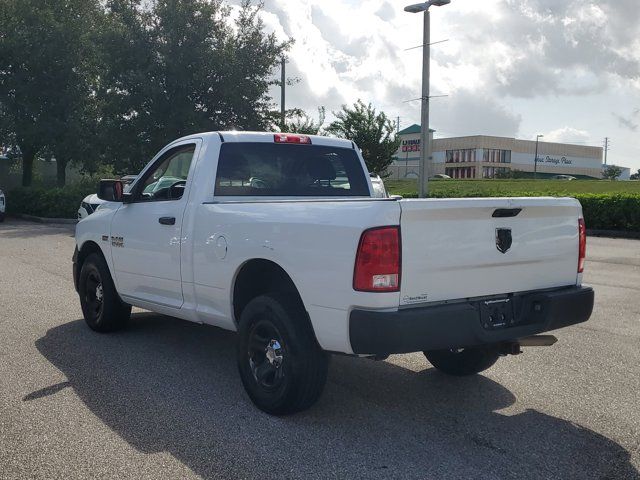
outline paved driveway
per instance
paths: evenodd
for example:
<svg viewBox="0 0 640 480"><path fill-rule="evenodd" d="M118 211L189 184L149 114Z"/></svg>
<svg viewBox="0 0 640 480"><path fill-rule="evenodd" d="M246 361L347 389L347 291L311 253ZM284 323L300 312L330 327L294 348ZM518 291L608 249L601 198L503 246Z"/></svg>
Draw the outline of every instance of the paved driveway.
<svg viewBox="0 0 640 480"><path fill-rule="evenodd" d="M234 333L147 313L136 313L129 329L113 335L98 335L84 326L70 271L73 229L12 221L0 225L0 478L276 478L514 478L639 479L640 462L640 241L589 238L586 280L596 288L596 308L590 322L558 332L559 343L549 348L527 349L523 355L502 359L483 375L462 379L448 378L432 369L421 354L394 356L384 362L334 356L324 396L311 411L284 419L263 415L250 404L239 381L234 360Z"/></svg>

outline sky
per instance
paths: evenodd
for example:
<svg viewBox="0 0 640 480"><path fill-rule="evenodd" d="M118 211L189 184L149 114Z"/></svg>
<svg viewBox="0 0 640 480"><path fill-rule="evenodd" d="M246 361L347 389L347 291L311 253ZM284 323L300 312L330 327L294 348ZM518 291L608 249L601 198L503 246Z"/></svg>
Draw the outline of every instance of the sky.
<svg viewBox="0 0 640 480"><path fill-rule="evenodd" d="M486 0L452 0L449 5L431 8L431 42L446 40L431 47L431 95L448 95L431 99L431 126L439 137L484 134L532 139L542 133L545 140L602 146L606 136L610 139L608 162L640 170L640 0ZM300 107L316 118L319 105L326 107L328 121L342 104L351 104L358 99L369 102L392 118L400 117L401 129L420 121L420 101L410 101L421 95L421 49L405 50L422 44L422 15L403 12L403 7L418 0L265 0L262 15L267 30L282 38L295 40L288 57L287 76L297 77L299 82L287 88L287 108ZM279 91L273 90L273 98L279 102Z"/></svg>

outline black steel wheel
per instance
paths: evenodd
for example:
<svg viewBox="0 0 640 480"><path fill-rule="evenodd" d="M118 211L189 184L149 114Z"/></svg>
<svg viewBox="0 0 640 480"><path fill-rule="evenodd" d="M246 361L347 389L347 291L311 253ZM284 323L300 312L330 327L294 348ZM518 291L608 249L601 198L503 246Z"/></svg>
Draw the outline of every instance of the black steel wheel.
<svg viewBox="0 0 640 480"><path fill-rule="evenodd" d="M107 265L103 257L98 254L91 254L85 260L82 266L79 278L79 295L84 318L89 327L96 331L103 332L109 332L117 330L125 326L130 316L131 306L122 302L116 290Z"/></svg>
<svg viewBox="0 0 640 480"><path fill-rule="evenodd" d="M284 370L283 365L286 354L286 351L282 337L278 330L270 319L264 319L258 321L253 325L249 334L250 337L247 346L247 354L249 358L249 362L254 379L261 387L267 390L274 390L283 385L284 377Z"/></svg>
<svg viewBox="0 0 640 480"><path fill-rule="evenodd" d="M83 310L85 314L90 320L92 322L99 322L102 316L104 303L104 296L102 282L99 271L95 265L92 264L87 266L86 276L82 291L83 298L82 301L85 306Z"/></svg>
<svg viewBox="0 0 640 480"><path fill-rule="evenodd" d="M244 387L253 403L262 410L272 415L286 415L307 409L317 401L323 391L328 369L328 355L322 351L317 343L305 310L299 299L290 294L271 294L257 297L247 304L241 315L238 331L237 359L240 376Z"/></svg>
<svg viewBox="0 0 640 480"><path fill-rule="evenodd" d="M495 364L500 355L497 347L490 346L478 347L427 351L423 352L427 359L435 368L444 373L455 376L464 376L476 374L488 369Z"/></svg>

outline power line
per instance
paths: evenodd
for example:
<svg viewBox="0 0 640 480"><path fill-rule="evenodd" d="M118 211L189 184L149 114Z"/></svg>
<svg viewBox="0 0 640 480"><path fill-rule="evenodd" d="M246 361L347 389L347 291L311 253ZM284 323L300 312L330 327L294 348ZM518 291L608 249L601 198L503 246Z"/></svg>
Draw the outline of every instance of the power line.
<svg viewBox="0 0 640 480"><path fill-rule="evenodd" d="M407 103L420 100L423 100L423 98L435 98L448 97L448 95L446 94L444 95L430 95L426 97L420 97L404 101L401 103Z"/></svg>
<svg viewBox="0 0 640 480"><path fill-rule="evenodd" d="M413 50L414 49L421 48L425 45L424 44L416 46L407 48L406 47L405 51ZM435 41L437 42L432 42L428 44L429 46L445 42L449 41L449 39L444 39L446 40Z"/></svg>

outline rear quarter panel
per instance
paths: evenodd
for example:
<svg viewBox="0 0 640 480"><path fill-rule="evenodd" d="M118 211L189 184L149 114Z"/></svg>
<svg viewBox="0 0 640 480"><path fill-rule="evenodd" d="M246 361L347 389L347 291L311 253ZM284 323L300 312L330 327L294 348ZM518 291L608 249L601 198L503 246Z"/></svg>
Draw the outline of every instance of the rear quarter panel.
<svg viewBox="0 0 640 480"><path fill-rule="evenodd" d="M296 201L204 203L198 206L193 234L193 282L198 314L203 321L234 329L232 307L233 281L244 263L256 257L273 261L285 270L296 285L311 319L319 343L326 350L351 352L348 331L348 312L355 307L378 309L397 308L399 293L367 293L354 291L352 285L355 256L361 233L369 227L399 224L400 206L394 201L368 199L363 201ZM224 237L227 248L226 256L221 258L220 237Z"/></svg>

